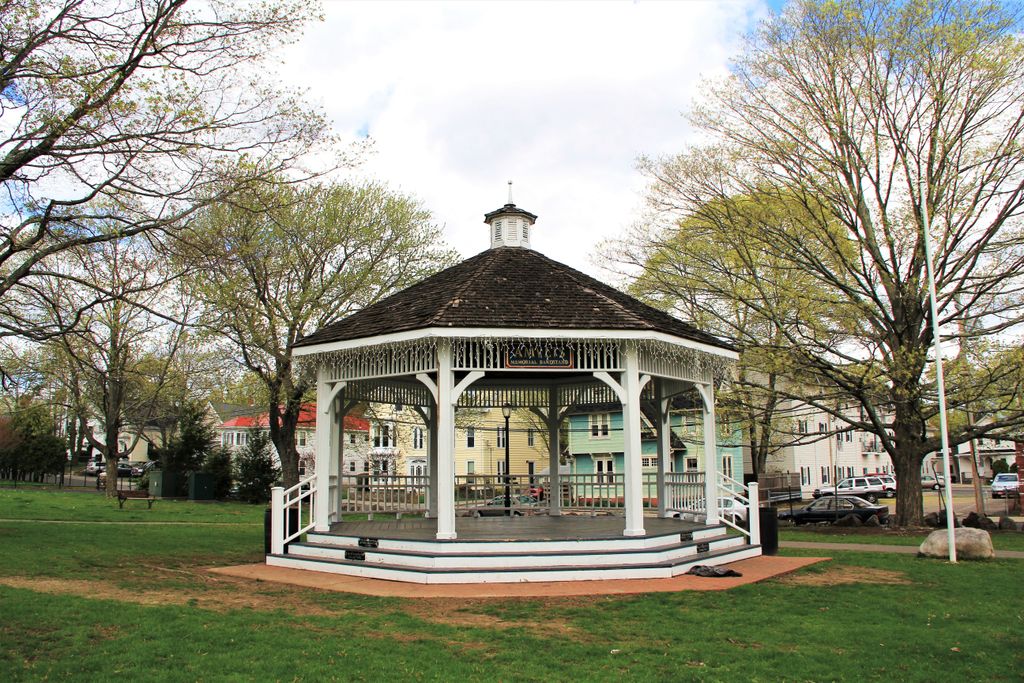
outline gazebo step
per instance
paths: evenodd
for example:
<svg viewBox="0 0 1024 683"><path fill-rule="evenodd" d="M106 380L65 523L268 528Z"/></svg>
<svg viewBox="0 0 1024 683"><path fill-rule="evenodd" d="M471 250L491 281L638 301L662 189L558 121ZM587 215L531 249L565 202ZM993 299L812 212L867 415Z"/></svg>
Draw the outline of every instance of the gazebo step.
<svg viewBox="0 0 1024 683"><path fill-rule="evenodd" d="M434 548L422 550L410 550L402 548L371 547L310 542L290 544L287 554L331 560L343 560L350 557L360 557L363 563L406 567L425 568L550 567L587 565L594 566L635 565L679 560L705 552L711 552L744 545L744 537L721 535L714 537L704 537L698 540L679 541L679 535L673 536L673 542L646 548L622 548L615 546L578 548L571 542L549 542L540 548L499 550L484 544L472 549L453 553L442 544L434 544Z"/></svg>
<svg viewBox="0 0 1024 683"><path fill-rule="evenodd" d="M289 554L266 556L269 565L371 578L428 584L439 583L492 583L661 578L669 578L686 572L695 565L721 565L760 555L761 547L742 543L743 539L738 539L741 544L675 558L633 563L619 561L611 564L597 564L590 561L601 555L575 556L576 563L551 566L532 564L516 567L503 562L504 557L490 557L491 562L488 566L420 567L390 563L378 563L355 559L317 557L294 552L300 549L293 546Z"/></svg>
<svg viewBox="0 0 1024 683"><path fill-rule="evenodd" d="M427 538L404 538L399 534L388 532L384 535L363 536L339 533L307 533L307 542L349 548L358 546L398 551L421 552L437 555L446 554L493 554L544 552L555 550L578 552L621 550L632 551L669 547L682 541L689 540L696 542L705 541L722 536L728 530L722 525L698 526L691 529L645 535L640 537L578 538L515 538L512 531L507 539L494 538L470 540L464 539L439 541Z"/></svg>

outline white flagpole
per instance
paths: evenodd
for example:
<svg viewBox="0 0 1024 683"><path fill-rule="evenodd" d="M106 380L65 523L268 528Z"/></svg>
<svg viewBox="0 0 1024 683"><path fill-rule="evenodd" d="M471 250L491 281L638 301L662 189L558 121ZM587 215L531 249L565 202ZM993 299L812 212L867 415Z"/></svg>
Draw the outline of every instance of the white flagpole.
<svg viewBox="0 0 1024 683"><path fill-rule="evenodd" d="M936 293L933 270L930 237L930 224L927 194L927 183L922 181L921 199L923 222L923 234L928 284L935 359L938 398L944 475L944 493L946 504L946 517L950 563L957 563L955 540L955 519L952 502L951 476L944 382L943 357Z"/></svg>

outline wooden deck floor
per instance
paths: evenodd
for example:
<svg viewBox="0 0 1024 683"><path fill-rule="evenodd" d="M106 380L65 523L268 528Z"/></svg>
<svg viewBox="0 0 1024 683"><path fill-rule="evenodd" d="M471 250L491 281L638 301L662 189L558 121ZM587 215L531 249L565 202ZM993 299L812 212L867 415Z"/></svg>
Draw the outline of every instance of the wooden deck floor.
<svg viewBox="0 0 1024 683"><path fill-rule="evenodd" d="M518 517L456 517L457 541L560 540L597 540L622 538L625 521L623 516L586 516L568 515L558 516L537 515ZM437 520L422 518L407 518L400 520L382 520L336 523L329 532L337 535L406 540L436 540ZM645 517L644 525L647 536L670 535L706 527L702 524L673 519Z"/></svg>

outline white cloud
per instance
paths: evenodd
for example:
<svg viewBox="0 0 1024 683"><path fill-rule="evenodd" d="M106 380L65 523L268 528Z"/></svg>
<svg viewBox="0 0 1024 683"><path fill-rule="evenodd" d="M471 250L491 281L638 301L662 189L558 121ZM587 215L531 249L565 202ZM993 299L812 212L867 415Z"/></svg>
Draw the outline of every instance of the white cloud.
<svg viewBox="0 0 1024 683"><path fill-rule="evenodd" d="M325 3L325 22L311 27L301 42L284 53L284 75L322 104L341 135L354 137L368 130L376 150L359 171L419 197L445 228L446 239L468 257L488 246L482 215L506 202L507 180L512 178L515 204L539 215L532 246L546 255L592 273L596 270L589 259L599 241L622 233L638 216L644 181L633 167L637 155L678 152L690 134L682 114L693 100L701 78L723 73L741 35L764 10L759 2L519 3Z"/></svg>

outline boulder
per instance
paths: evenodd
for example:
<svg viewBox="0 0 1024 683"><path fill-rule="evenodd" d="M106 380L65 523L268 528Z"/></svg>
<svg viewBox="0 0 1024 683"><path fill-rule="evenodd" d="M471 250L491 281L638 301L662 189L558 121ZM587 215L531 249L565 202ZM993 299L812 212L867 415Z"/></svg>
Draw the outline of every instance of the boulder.
<svg viewBox="0 0 1024 683"><path fill-rule="evenodd" d="M872 515L864 521L864 526L869 527L881 527L882 525L877 515Z"/></svg>
<svg viewBox="0 0 1024 683"><path fill-rule="evenodd" d="M1017 531L1018 529L1017 523L1013 521L1010 517L1004 515L999 518L998 527L999 530L1010 531Z"/></svg>
<svg viewBox="0 0 1024 683"><path fill-rule="evenodd" d="M989 532L980 529L961 527L955 529L954 535L958 559L990 559L994 557L994 551ZM922 557L930 557L942 559L948 558L949 554L948 541L948 532L944 530L938 530L931 533L920 546L918 555Z"/></svg>
<svg viewBox="0 0 1024 683"><path fill-rule="evenodd" d="M834 522L834 526L841 527L858 527L863 525L863 523L857 515L848 514Z"/></svg>
<svg viewBox="0 0 1024 683"><path fill-rule="evenodd" d="M939 521L939 514L936 512L930 512L923 517L923 522L926 526L933 527L938 527L940 522Z"/></svg>
<svg viewBox="0 0 1024 683"><path fill-rule="evenodd" d="M964 519L962 523L964 527L968 527L982 529L988 531L995 531L999 526L991 518L984 514L979 514L972 510Z"/></svg>

